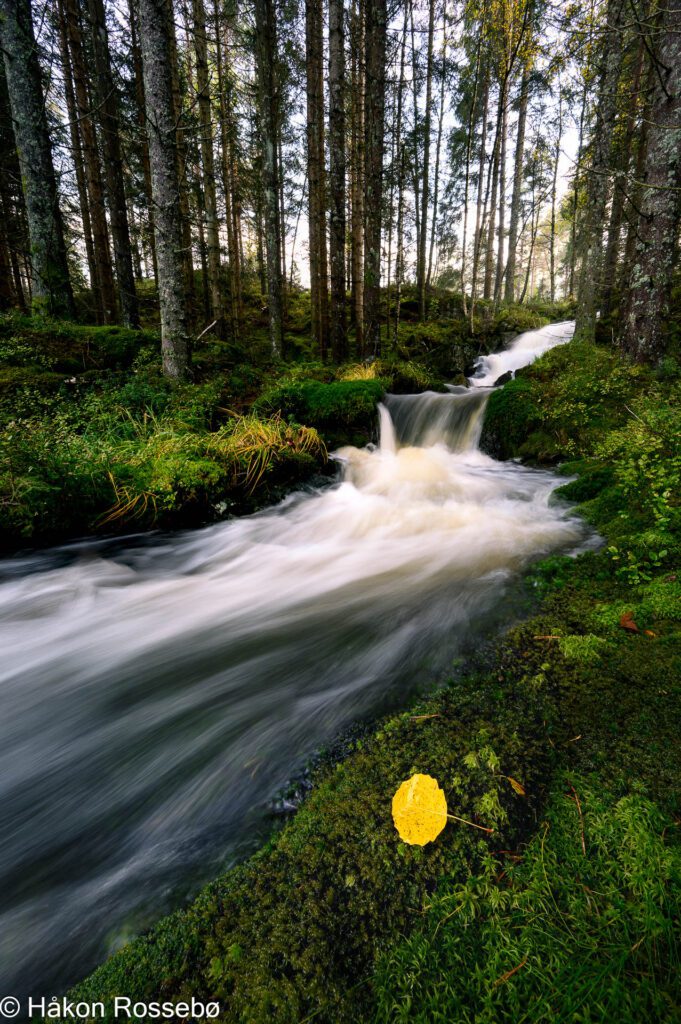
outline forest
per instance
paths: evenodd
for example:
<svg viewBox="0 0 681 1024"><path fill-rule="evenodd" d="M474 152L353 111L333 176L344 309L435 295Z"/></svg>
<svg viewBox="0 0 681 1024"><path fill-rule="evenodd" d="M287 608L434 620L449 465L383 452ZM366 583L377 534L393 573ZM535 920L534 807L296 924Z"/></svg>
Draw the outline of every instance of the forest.
<svg viewBox="0 0 681 1024"><path fill-rule="evenodd" d="M70 1019L118 1021L118 997L132 999L140 1023L164 1005L172 1019L265 1022L672 1022L681 1019L681 581L681 0L0 0L0 686L0 1017Z"/></svg>

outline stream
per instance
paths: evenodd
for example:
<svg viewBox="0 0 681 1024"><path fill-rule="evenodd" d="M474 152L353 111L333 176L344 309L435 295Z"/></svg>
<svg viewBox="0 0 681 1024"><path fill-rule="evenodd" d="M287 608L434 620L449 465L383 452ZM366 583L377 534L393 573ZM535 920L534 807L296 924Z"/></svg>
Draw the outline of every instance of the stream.
<svg viewBox="0 0 681 1024"><path fill-rule="evenodd" d="M422 681L444 675L457 655L513 616L503 601L527 564L554 551L575 552L586 539L586 527L549 496L560 481L552 474L490 459L478 449L485 402L495 380L571 337L573 324L566 323L521 335L507 351L479 360L470 388L452 387L448 393L387 397L380 409L380 446L338 451L340 478L332 488L296 493L264 512L183 534L113 545L93 542L6 560L0 568L0 995L58 995L128 938L195 893L199 885L257 847L272 826L271 799L314 752L352 723L400 706Z"/></svg>

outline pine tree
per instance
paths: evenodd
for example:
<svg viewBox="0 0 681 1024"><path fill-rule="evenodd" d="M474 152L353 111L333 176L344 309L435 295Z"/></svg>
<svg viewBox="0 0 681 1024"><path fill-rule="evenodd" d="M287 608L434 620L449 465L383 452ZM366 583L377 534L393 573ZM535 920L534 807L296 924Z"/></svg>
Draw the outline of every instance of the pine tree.
<svg viewBox="0 0 681 1024"><path fill-rule="evenodd" d="M148 130L153 200L156 208L155 227L161 319L163 366L164 372L171 380L180 381L187 376L189 341L188 336L180 194L176 152L177 130L171 68L171 47L168 28L166 0L139 0L141 43Z"/></svg>

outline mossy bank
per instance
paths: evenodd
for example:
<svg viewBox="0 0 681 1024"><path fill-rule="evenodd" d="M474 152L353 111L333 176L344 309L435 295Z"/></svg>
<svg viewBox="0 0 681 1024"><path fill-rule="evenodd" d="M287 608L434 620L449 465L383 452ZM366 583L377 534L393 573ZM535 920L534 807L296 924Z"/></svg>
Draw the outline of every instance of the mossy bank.
<svg viewBox="0 0 681 1024"><path fill-rule="evenodd" d="M289 825L258 855L206 888L195 902L119 952L71 993L78 999L210 997L221 1001L222 1019L232 1021L433 1021L678 1020L679 914L681 910L681 700L681 580L679 576L681 377L672 360L657 373L622 363L606 349L572 343L552 351L489 402L487 440L538 462L563 462L571 478L562 491L602 533L604 545L575 559L553 558L534 567L530 579L541 600L537 614L502 637L491 669L453 681L421 704L383 722L340 763L320 770L312 794ZM390 800L400 782L417 770L437 777L454 812L494 832L452 822L437 841L420 850L402 845L390 819Z"/></svg>
<svg viewBox="0 0 681 1024"><path fill-rule="evenodd" d="M443 388L443 381L457 378L478 352L499 347L505 334L546 322L546 310L511 307L495 314L483 307L473 336L454 296L434 303L433 321L415 323L406 308L398 337L385 344L382 359L337 367L321 363L311 354L306 327L310 297L300 292L290 310L291 336L288 362L274 361L263 337L261 305L254 300L248 308L243 342L228 342L208 336L194 347L192 383L174 387L161 376L158 328L152 324L142 331L92 326L13 315L0 316L0 550L52 544L74 537L193 526L254 510L281 498L287 491L320 472L330 472L327 451L344 444L363 445L376 437L376 406L386 390L404 392Z"/></svg>

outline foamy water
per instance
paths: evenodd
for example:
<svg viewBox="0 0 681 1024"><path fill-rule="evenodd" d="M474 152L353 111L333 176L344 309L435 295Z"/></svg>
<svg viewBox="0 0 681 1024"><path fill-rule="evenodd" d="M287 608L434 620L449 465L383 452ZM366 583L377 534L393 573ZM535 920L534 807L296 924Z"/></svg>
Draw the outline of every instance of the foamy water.
<svg viewBox="0 0 681 1024"><path fill-rule="evenodd" d="M267 801L311 753L353 721L399 705L419 682L445 672L455 655L498 621L510 583L530 561L555 550L574 550L584 538L584 526L548 499L557 482L553 475L490 459L477 449L486 394L454 388L447 395L389 396L381 410L381 447L339 451L342 479L327 490L297 493L267 512L114 553L106 547L43 554L0 565L0 702L0 991L49 996L63 989L129 934L171 907L203 880L252 847L268 826ZM485 362L477 385L566 337L549 327Z"/></svg>

